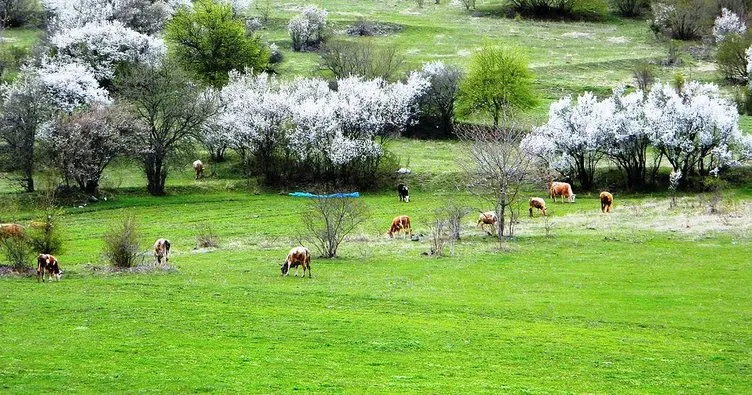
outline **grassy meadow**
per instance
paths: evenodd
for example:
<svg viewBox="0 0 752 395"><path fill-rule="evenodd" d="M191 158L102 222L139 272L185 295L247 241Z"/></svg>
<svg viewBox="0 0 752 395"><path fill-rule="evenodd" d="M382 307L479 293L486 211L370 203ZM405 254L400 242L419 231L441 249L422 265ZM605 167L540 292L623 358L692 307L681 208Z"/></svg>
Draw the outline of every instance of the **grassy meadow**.
<svg viewBox="0 0 752 395"><path fill-rule="evenodd" d="M32 275L0 275L0 392L17 393L189 393L206 392L229 393L752 393L752 261L749 256L752 233L752 186L737 185L722 194L720 215L708 213L709 194L685 194L670 208L667 193L626 195L615 192L615 212L602 215L596 193L578 193L576 204L549 203L549 218L527 217L527 196L546 196L542 187L524 191L516 237L503 245L476 227L477 213L491 209L490 203L457 187L465 148L460 142L396 139L385 146L414 172L405 178L411 189L411 203L400 203L394 191L363 193L369 216L343 244L337 259L313 259L313 278L281 277L279 266L291 247L299 244L307 202L240 178L232 160L215 168L218 177L195 180L189 164L172 170L164 197L147 196L144 176L132 162L115 162L106 172L102 185L107 201L71 203L62 208L64 251L58 255L64 274L61 282L38 284ZM538 22L497 17L500 1L478 2L478 17L447 1L437 4L404 1L330 0L317 2L328 11L336 35L359 19L400 24L400 32L370 40L395 44L406 54L408 69L436 59L464 66L473 50L486 43L516 44L528 54L543 103L527 116L532 123L545 120L549 102L567 94L591 90L604 94L620 83L631 84L631 71L638 62L664 60L668 49L651 34L645 21L608 18L598 22ZM316 53L293 53L284 26L303 4L271 1L268 26L260 32L265 41L278 43L286 56L278 70L284 79L299 75L323 75ZM129 213L137 217L145 264L130 272L113 271L102 259L103 235ZM453 256L437 258L422 254L430 250L429 227L435 211L451 201L469 207ZM13 182L0 177L0 222L28 223L41 215ZM683 67L662 67L656 72L665 81L679 71L691 78L719 82L712 65L686 57ZM385 236L393 216L409 214L420 241ZM172 242L171 267L152 268L149 247L160 236ZM196 248L196 235L209 223L221 238L219 249ZM38 31L4 31L5 42L32 43ZM50 176L40 173L36 184L43 187ZM750 118L742 118L742 128L752 128Z"/></svg>

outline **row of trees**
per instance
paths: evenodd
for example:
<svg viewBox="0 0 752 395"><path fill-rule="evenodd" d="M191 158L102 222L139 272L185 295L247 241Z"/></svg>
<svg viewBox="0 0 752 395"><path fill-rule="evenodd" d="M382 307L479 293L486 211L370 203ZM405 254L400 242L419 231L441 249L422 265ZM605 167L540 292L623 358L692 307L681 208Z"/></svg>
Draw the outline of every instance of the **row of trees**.
<svg viewBox="0 0 752 395"><path fill-rule="evenodd" d="M738 114L734 105L721 96L716 85L691 82L677 88L658 82L647 94L640 91L625 93L623 89L616 89L612 96L601 100L589 93L579 96L575 104L569 96L551 105L548 123L534 129L522 142L523 150L539 160L541 166L549 171L573 177L586 189L593 188L596 168L603 158L608 158L622 170L629 188L638 189L644 186L648 176L655 176L662 159L667 160L674 171L684 175L708 175L734 163L752 158L752 137L742 134L738 125Z"/></svg>

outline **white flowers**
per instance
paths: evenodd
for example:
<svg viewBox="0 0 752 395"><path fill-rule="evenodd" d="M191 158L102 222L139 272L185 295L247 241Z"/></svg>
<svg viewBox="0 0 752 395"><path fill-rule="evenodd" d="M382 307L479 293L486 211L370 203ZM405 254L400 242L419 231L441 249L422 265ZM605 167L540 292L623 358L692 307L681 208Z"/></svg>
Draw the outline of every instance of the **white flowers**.
<svg viewBox="0 0 752 395"><path fill-rule="evenodd" d="M317 45L323 38L323 32L326 27L328 12L313 5L309 5L303 9L301 13L290 20L288 24L288 30L293 42L293 49L296 51L304 51L308 45Z"/></svg>
<svg viewBox="0 0 752 395"><path fill-rule="evenodd" d="M318 79L299 79L285 83L265 74L256 76L232 72L227 86L220 92L224 110L210 121L226 131L225 139L231 147L241 153L249 152L262 156L277 152L283 152L300 161L313 160L336 165L342 165L383 155L380 146L374 141L375 137L399 132L416 119L416 101L427 85L427 81L414 74L404 83L388 84L381 79L367 80L355 77L339 80L337 91L330 90L326 82Z"/></svg>
<svg viewBox="0 0 752 395"><path fill-rule="evenodd" d="M718 16L715 20L713 28L713 35L717 43L719 43L723 41L728 34L744 34L746 31L746 24L740 19L738 15L723 7L721 16Z"/></svg>

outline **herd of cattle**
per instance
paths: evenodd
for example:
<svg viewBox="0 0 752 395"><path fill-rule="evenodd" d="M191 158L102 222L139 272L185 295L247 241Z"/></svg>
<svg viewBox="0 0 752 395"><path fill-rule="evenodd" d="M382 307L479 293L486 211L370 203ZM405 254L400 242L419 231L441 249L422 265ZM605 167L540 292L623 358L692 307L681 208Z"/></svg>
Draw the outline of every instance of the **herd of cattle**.
<svg viewBox="0 0 752 395"><path fill-rule="evenodd" d="M282 276L287 276L292 268L296 268L295 276L298 276L299 268L303 267L303 278L307 270L309 278L311 277L311 253L306 247L298 246L290 250L285 261L280 264ZM43 282L46 274L49 280L60 280L62 273L57 258L49 254L39 254L37 258L37 280ZM570 184L563 182L552 182L549 187L549 195L555 203L557 197L561 196L561 201L573 203L576 196L573 192ZM412 236L410 217L406 215L401 215L394 218L387 234L391 239L396 234L402 232L407 236ZM159 238L154 244L152 250L156 264L169 263L170 241L164 238ZM19 238L24 236L25 231L22 225L15 223L0 224L0 240L13 237ZM490 226L493 231L498 220L497 214L492 211L480 213L476 226L483 230L486 225ZM534 209L539 210L543 216L547 216L547 207L543 198L531 197L529 201L529 213L532 218ZM605 213L612 212L613 197L611 193L604 191L600 193L601 211ZM396 187L400 202L410 202L408 185L400 184ZM197 179L202 176L204 168L200 160L196 160L193 164ZM31 223L32 228L36 223Z"/></svg>

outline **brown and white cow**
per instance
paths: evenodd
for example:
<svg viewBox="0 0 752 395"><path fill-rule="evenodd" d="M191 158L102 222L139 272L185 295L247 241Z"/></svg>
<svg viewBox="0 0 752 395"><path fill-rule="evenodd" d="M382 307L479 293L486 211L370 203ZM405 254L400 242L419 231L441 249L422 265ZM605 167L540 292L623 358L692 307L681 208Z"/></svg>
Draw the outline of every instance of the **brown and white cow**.
<svg viewBox="0 0 752 395"><path fill-rule="evenodd" d="M600 197L601 205L601 209L603 213L611 212L612 208L613 200L613 195L610 193L606 191L602 191L599 196Z"/></svg>
<svg viewBox="0 0 752 395"><path fill-rule="evenodd" d="M9 223L5 224L0 224L0 239L9 238L19 238L23 237L25 233L25 229L21 224L13 223Z"/></svg>
<svg viewBox="0 0 752 395"><path fill-rule="evenodd" d="M496 230L495 226L498 220L496 213L492 211L487 211L489 212L484 212L480 213L478 221L476 227L480 227L481 230L484 230L484 225L490 225L492 230L491 234L495 234Z"/></svg>
<svg viewBox="0 0 752 395"><path fill-rule="evenodd" d="M194 170L196 173L196 180L203 176L204 166L201 160L195 160L192 165Z"/></svg>
<svg viewBox="0 0 752 395"><path fill-rule="evenodd" d="M406 236L408 235L412 236L412 230L409 216L405 215L401 215L393 218L392 224L390 229L387 233L391 239L394 237L394 233L398 233L399 232L404 231Z"/></svg>
<svg viewBox="0 0 752 395"><path fill-rule="evenodd" d="M169 240L163 238L159 238L154 244L153 249L154 256L156 260L156 264L161 264L163 258L166 264L169 260L170 248L170 244Z"/></svg>
<svg viewBox="0 0 752 395"><path fill-rule="evenodd" d="M37 268L37 278L38 282L44 282L44 275L46 271L49 279L52 280L53 278L59 281L62 275L62 271L60 269L58 260L53 256L49 254L40 254L37 258L38 265Z"/></svg>
<svg viewBox="0 0 752 395"><path fill-rule="evenodd" d="M550 195L554 202L556 202L556 196L562 196L562 203L565 198L567 202L574 203L576 195L573 192L570 184L563 182L552 182L549 189Z"/></svg>
<svg viewBox="0 0 752 395"><path fill-rule="evenodd" d="M308 270L309 278L311 278L311 256L309 250L305 247L299 246L291 249L288 254L286 260L281 265L281 276L287 276L291 268L296 268L295 276L297 277L300 266L303 266L303 277L305 277L306 270Z"/></svg>
<svg viewBox="0 0 752 395"><path fill-rule="evenodd" d="M529 209L530 217L533 217L533 209L539 209L542 213L543 217L547 215L547 210L546 205L544 199L537 197L531 197L529 200Z"/></svg>

